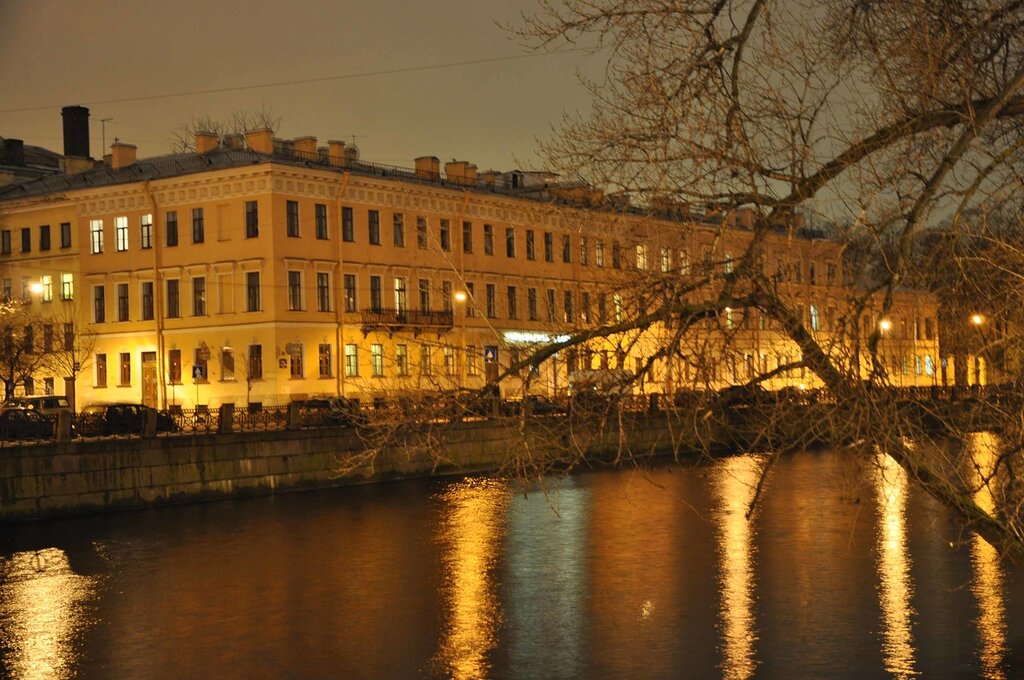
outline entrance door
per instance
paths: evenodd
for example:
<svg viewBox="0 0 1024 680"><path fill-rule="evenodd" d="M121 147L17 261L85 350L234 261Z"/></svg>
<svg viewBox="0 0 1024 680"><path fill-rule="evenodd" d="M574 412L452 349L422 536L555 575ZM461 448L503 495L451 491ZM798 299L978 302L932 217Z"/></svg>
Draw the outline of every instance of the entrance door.
<svg viewBox="0 0 1024 680"><path fill-rule="evenodd" d="M157 404L157 377L156 352L142 352L142 401L145 405L156 408Z"/></svg>

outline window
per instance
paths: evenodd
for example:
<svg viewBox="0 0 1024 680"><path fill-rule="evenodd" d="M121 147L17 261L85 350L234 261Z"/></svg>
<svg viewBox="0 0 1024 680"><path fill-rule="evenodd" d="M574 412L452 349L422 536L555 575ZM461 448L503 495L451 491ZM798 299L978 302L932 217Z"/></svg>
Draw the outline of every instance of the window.
<svg viewBox="0 0 1024 680"><path fill-rule="evenodd" d="M430 294L430 281L426 279L419 279L418 283L419 303L419 307L420 311L427 312L431 311Z"/></svg>
<svg viewBox="0 0 1024 680"><path fill-rule="evenodd" d="M167 288L167 318L180 318L180 312L179 279L168 279L166 284Z"/></svg>
<svg viewBox="0 0 1024 680"><path fill-rule="evenodd" d="M259 236L259 227L258 202L254 200L245 202L245 232L246 238L254 238Z"/></svg>
<svg viewBox="0 0 1024 680"><path fill-rule="evenodd" d="M73 274L69 273L63 273L61 276L61 299L65 301L69 301L73 299L74 293Z"/></svg>
<svg viewBox="0 0 1024 680"><path fill-rule="evenodd" d="M404 215L401 213L394 213L393 218L393 243L395 247L405 247Z"/></svg>
<svg viewBox="0 0 1024 680"><path fill-rule="evenodd" d="M5 255L10 255L12 246L11 243L11 230L3 230L0 233L0 254Z"/></svg>
<svg viewBox="0 0 1024 680"><path fill-rule="evenodd" d="M333 376L333 368L332 345L328 343L322 343L318 345L318 374L320 378L327 378Z"/></svg>
<svg viewBox="0 0 1024 680"><path fill-rule="evenodd" d="M358 370L358 345L350 343L345 345L345 375L348 377L356 377L359 375Z"/></svg>
<svg viewBox="0 0 1024 680"><path fill-rule="evenodd" d="M472 223L468 221L464 221L462 225L462 245L464 253L473 253L472 234Z"/></svg>
<svg viewBox="0 0 1024 680"><path fill-rule="evenodd" d="M420 346L420 373L424 376L428 376L432 374L431 352L429 345L424 344Z"/></svg>
<svg viewBox="0 0 1024 680"><path fill-rule="evenodd" d="M65 351L74 351L75 347L75 332L74 323L63 323L63 328L64 342L63 347Z"/></svg>
<svg viewBox="0 0 1024 680"><path fill-rule="evenodd" d="M51 248L51 230L50 225L40 225L39 246L39 251L49 251Z"/></svg>
<svg viewBox="0 0 1024 680"><path fill-rule="evenodd" d="M564 323L574 323L575 319L574 310L574 300L573 291L564 291L563 308Z"/></svg>
<svg viewBox="0 0 1024 680"><path fill-rule="evenodd" d="M203 208L192 208L192 242L196 244L204 242L204 217Z"/></svg>
<svg viewBox="0 0 1024 680"><path fill-rule="evenodd" d="M533 261L536 257L535 246L535 235L534 230L528 229L526 231L525 240L526 256L527 260Z"/></svg>
<svg viewBox="0 0 1024 680"><path fill-rule="evenodd" d="M99 219L90 220L90 250L91 254L99 254L103 252L104 246L104 241L103 222ZM9 253L10 248L8 244L5 252Z"/></svg>
<svg viewBox="0 0 1024 680"><path fill-rule="evenodd" d="M496 318L496 289L494 284L486 284L485 288L486 302L486 313L488 318Z"/></svg>
<svg viewBox="0 0 1024 680"><path fill-rule="evenodd" d="M614 317L616 323L621 323L623 319L623 299L620 293L616 293L613 295Z"/></svg>
<svg viewBox="0 0 1024 680"><path fill-rule="evenodd" d="M533 321L538 321L537 304L537 289L532 287L527 290L528 297L527 301L528 307L528 320Z"/></svg>
<svg viewBox="0 0 1024 680"><path fill-rule="evenodd" d="M257 380L262 379L263 375L262 348L261 344L254 344L249 346L248 355L248 378L251 380Z"/></svg>
<svg viewBox="0 0 1024 680"><path fill-rule="evenodd" d="M395 363L396 374L400 376L407 376L409 371L408 354L408 349L406 344L398 344L396 347L396 365Z"/></svg>
<svg viewBox="0 0 1024 680"><path fill-rule="evenodd" d="M234 349L225 346L221 351L221 375L220 379L223 381L231 381L235 380L235 366Z"/></svg>
<svg viewBox="0 0 1024 680"><path fill-rule="evenodd" d="M92 321L97 324L101 324L106 321L106 292L102 286L94 286L92 289Z"/></svg>
<svg viewBox="0 0 1024 680"><path fill-rule="evenodd" d="M117 321L122 322L129 320L129 291L127 282L116 285L117 311Z"/></svg>
<svg viewBox="0 0 1024 680"><path fill-rule="evenodd" d="M493 232L493 225L489 224L484 224L483 230L484 248L484 254L490 256L494 255Z"/></svg>
<svg viewBox="0 0 1024 680"><path fill-rule="evenodd" d="M817 331L820 330L820 326L819 311L817 305L810 305L809 309L810 317L810 324L813 331Z"/></svg>
<svg viewBox="0 0 1024 680"><path fill-rule="evenodd" d="M181 358L181 349L170 349L168 352L168 380L170 384L181 384L182 369Z"/></svg>
<svg viewBox="0 0 1024 680"><path fill-rule="evenodd" d="M371 372L373 376L380 377L384 375L383 346L382 344L375 343L371 345Z"/></svg>
<svg viewBox="0 0 1024 680"><path fill-rule="evenodd" d="M635 262L637 270L646 270L648 261L647 258L647 246L644 244L637 244L635 247Z"/></svg>
<svg viewBox="0 0 1024 680"><path fill-rule="evenodd" d="M141 316L142 320L154 320L154 283L150 281L141 283Z"/></svg>
<svg viewBox="0 0 1024 680"><path fill-rule="evenodd" d="M315 204L315 237L319 240L326 240L329 238L328 229L327 206L324 204Z"/></svg>
<svg viewBox="0 0 1024 680"><path fill-rule="evenodd" d="M354 242L354 220L353 209L350 207L342 207L342 239L346 242Z"/></svg>
<svg viewBox="0 0 1024 680"><path fill-rule="evenodd" d="M381 276L371 276L370 277L370 307L372 311L377 312L382 311L382 295Z"/></svg>
<svg viewBox="0 0 1024 680"><path fill-rule="evenodd" d="M292 350L289 355L289 370L291 379L302 379L304 375L303 348L301 344L295 343L291 348Z"/></svg>
<svg viewBox="0 0 1024 680"><path fill-rule="evenodd" d="M261 307L260 276L260 272L246 272L246 291L247 311L254 312L260 311Z"/></svg>
<svg viewBox="0 0 1024 680"><path fill-rule="evenodd" d="M153 230L152 214L145 214L140 219L140 248L145 249L151 249L153 246L152 238Z"/></svg>
<svg viewBox="0 0 1024 680"><path fill-rule="evenodd" d="M826 284L831 285L835 283L836 275L836 265L833 263L826 263Z"/></svg>
<svg viewBox="0 0 1024 680"><path fill-rule="evenodd" d="M26 227L20 230L21 242L21 253L27 253L31 252L31 228Z"/></svg>
<svg viewBox="0 0 1024 680"><path fill-rule="evenodd" d="M466 372L468 376L475 376L479 373L477 358L477 350L475 345L467 345L466 350Z"/></svg>
<svg viewBox="0 0 1024 680"><path fill-rule="evenodd" d="M299 225L299 205L297 201L288 200L286 203L286 233L287 237L296 238L300 236Z"/></svg>
<svg viewBox="0 0 1024 680"><path fill-rule="evenodd" d="M131 383L131 357L130 353L124 352L119 354L119 386L129 386Z"/></svg>
<svg viewBox="0 0 1024 680"><path fill-rule="evenodd" d="M553 234L550 232L544 232L544 258L546 262L554 262L553 249Z"/></svg>
<svg viewBox="0 0 1024 680"><path fill-rule="evenodd" d="M71 229L71 223L61 223L60 228L61 248L70 248L72 244Z"/></svg>
<svg viewBox="0 0 1024 680"><path fill-rule="evenodd" d="M733 258L730 252L724 252L723 265L724 273L729 274L733 273Z"/></svg>
<svg viewBox="0 0 1024 680"><path fill-rule="evenodd" d="M816 269L816 265L813 261L808 264L808 283L811 285L817 285Z"/></svg>
<svg viewBox="0 0 1024 680"><path fill-rule="evenodd" d="M621 267L621 248L617 242L613 242L612 247L612 267L617 269Z"/></svg>
<svg viewBox="0 0 1024 680"><path fill-rule="evenodd" d="M442 281L442 307L445 312L452 312L452 300L453 296L452 289L452 285L451 281Z"/></svg>
<svg viewBox="0 0 1024 680"><path fill-rule="evenodd" d="M303 302L302 295L302 284L301 286L302 274L300 271L287 271L288 299L288 309L292 311L301 311Z"/></svg>
<svg viewBox="0 0 1024 680"><path fill-rule="evenodd" d="M356 284L356 276L353 274L345 274L343 279L344 285L344 312L353 312L357 311Z"/></svg>
<svg viewBox="0 0 1024 680"><path fill-rule="evenodd" d="M556 318L556 310L555 289L547 289L546 294L546 316L548 322L554 322Z"/></svg>
<svg viewBox="0 0 1024 680"><path fill-rule="evenodd" d="M474 292L474 283L470 282L466 282L467 303L466 308L466 317L476 317L476 312Z"/></svg>
<svg viewBox="0 0 1024 680"><path fill-rule="evenodd" d="M513 259L516 255L516 248L515 231L513 227L507 227L505 232L506 234L506 256Z"/></svg>
<svg viewBox="0 0 1024 680"><path fill-rule="evenodd" d="M440 219L439 236L439 240L441 249L446 252L451 250L450 235L450 227L449 220L445 219Z"/></svg>
<svg viewBox="0 0 1024 680"><path fill-rule="evenodd" d="M517 303L517 290L516 286L507 286L507 310L508 318L513 320L518 318Z"/></svg>
<svg viewBox="0 0 1024 680"><path fill-rule="evenodd" d="M599 241L595 244L595 262L596 266L601 267L605 267L605 259L604 246L603 242Z"/></svg>
<svg viewBox="0 0 1024 680"><path fill-rule="evenodd" d="M396 313L403 314L407 311L407 297L406 280L401 277L396 277L393 279L394 293L394 300Z"/></svg>
<svg viewBox="0 0 1024 680"><path fill-rule="evenodd" d="M178 245L178 226L177 211L167 211L165 218L165 242L168 247L173 247Z"/></svg>
<svg viewBox="0 0 1024 680"><path fill-rule="evenodd" d="M563 263L571 263L571 236L567 235L562 236L562 259Z"/></svg>
<svg viewBox="0 0 1024 680"><path fill-rule="evenodd" d="M589 264L588 245L588 241L586 237L580 237L580 246L579 261L582 266L586 266Z"/></svg>
<svg viewBox="0 0 1024 680"><path fill-rule="evenodd" d="M368 237L370 245L380 245L380 234L379 211L375 210L368 210Z"/></svg>
<svg viewBox="0 0 1024 680"><path fill-rule="evenodd" d="M107 387L107 368L106 353L99 353L95 355L95 368L96 372L95 379L95 387Z"/></svg>
<svg viewBox="0 0 1024 680"><path fill-rule="evenodd" d="M53 300L53 279L52 275L43 275L41 278L42 291L41 296L42 301L49 302Z"/></svg>
<svg viewBox="0 0 1024 680"><path fill-rule="evenodd" d="M49 353L53 351L53 346L54 330L52 324L46 324L43 328L43 350L45 353Z"/></svg>
<svg viewBox="0 0 1024 680"><path fill-rule="evenodd" d="M442 349L443 353L443 362L445 375L450 376L454 376L456 372L455 352L453 347L449 345L445 345Z"/></svg>
<svg viewBox="0 0 1024 680"><path fill-rule="evenodd" d="M416 222L417 246L420 249L426 249L428 244L428 239L426 219L422 216L418 216Z"/></svg>
<svg viewBox="0 0 1024 680"><path fill-rule="evenodd" d="M330 294L330 277L328 273L324 272L317 272L316 277L318 311L323 312L327 312L331 311Z"/></svg>
<svg viewBox="0 0 1024 680"><path fill-rule="evenodd" d="M205 277L194 277L192 280L193 294L193 316L204 316L206 313L206 294Z"/></svg>
<svg viewBox="0 0 1024 680"><path fill-rule="evenodd" d="M580 319L583 323L589 323L591 319L590 316L591 301L589 292L583 291L585 292L581 292Z"/></svg>

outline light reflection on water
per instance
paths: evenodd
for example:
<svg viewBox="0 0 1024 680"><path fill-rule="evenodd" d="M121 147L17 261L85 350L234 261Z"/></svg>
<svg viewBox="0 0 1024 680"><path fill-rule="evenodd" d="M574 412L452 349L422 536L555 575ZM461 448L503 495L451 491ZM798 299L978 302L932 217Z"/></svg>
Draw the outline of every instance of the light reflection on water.
<svg viewBox="0 0 1024 680"><path fill-rule="evenodd" d="M494 572L500 550L507 510L512 497L509 487L500 481L483 478L474 478L452 484L441 497L445 505L439 530L440 540L443 546L443 597L448 604L447 620L436 662L444 668L448 676L457 680L472 680L489 677L490 667L488 655L497 643L496 631L503 615L495 593Z"/></svg>
<svg viewBox="0 0 1024 680"><path fill-rule="evenodd" d="M954 546L960 529L886 457L863 469L840 451L780 457L774 465L764 508L750 520L744 517L763 462L748 455L699 464L603 472L544 482L548 494L532 488L526 497L503 482L487 479L417 481L21 526L0 529L0 678L250 677L485 678L677 678L905 677L917 674L1003 679L1024 677L1024 573L1001 563L986 543ZM992 450L983 436L969 444L982 474L992 466ZM997 498L979 491L978 504L999 503ZM118 546L94 559L95 545Z"/></svg>
<svg viewBox="0 0 1024 680"><path fill-rule="evenodd" d="M978 602L979 614L976 621L980 641L979 660L984 676L990 680L1005 680L1006 676L1001 667L1006 649L1006 632L1005 609L1003 597L1004 581L1003 569L997 550L977 535L972 535L971 540L971 552L974 575L971 590ZM992 488L996 480L990 480L998 452L998 439L990 433L981 432L970 435L967 441L967 450L973 463L970 467L972 474L971 485L977 489L973 496L975 502L982 509L991 514L997 510Z"/></svg>
<svg viewBox="0 0 1024 680"><path fill-rule="evenodd" d="M66 553L58 548L47 548L37 551L19 552L7 557L0 556L0 650L7 650L0 660L0 672L13 680L39 680L72 676L76 661L75 638L90 621L83 608L95 594L96 578L77 575L71 571Z"/></svg>
<svg viewBox="0 0 1024 680"><path fill-rule="evenodd" d="M720 557L721 621L723 625L723 677L732 680L742 680L753 675L756 665L754 657L756 637L753 610L755 586L753 546L754 524L745 515L755 492L762 465L760 458L750 455L730 458L717 467L714 480L718 506L716 516L718 527L718 548Z"/></svg>
<svg viewBox="0 0 1024 680"><path fill-rule="evenodd" d="M877 534L879 596L883 622L883 653L886 670L900 679L917 675L915 668L915 649L912 625L915 615L912 604L913 588L906 534L907 477L905 471L887 454L879 454L877 458L876 498L879 515Z"/></svg>

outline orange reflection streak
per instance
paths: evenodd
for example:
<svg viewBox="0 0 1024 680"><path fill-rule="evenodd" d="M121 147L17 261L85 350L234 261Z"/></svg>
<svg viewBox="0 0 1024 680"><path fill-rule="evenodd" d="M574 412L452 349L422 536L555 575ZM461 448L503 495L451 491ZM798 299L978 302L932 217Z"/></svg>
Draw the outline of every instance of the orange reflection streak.
<svg viewBox="0 0 1024 680"><path fill-rule="evenodd" d="M754 583L751 522L744 516L753 495L761 469L761 461L752 455L732 457L722 463L715 478L715 489L719 506L716 518L719 525L718 545L721 562L720 574L721 602L720 616L723 626L723 679L738 680L751 677L755 671L754 646L756 639L753 614Z"/></svg>
<svg viewBox="0 0 1024 680"><path fill-rule="evenodd" d="M971 551L974 574L971 590L978 602L979 615L976 621L981 645L979 658L985 678L992 680L1004 680L1006 676L1000 667L1006 650L1006 627L1003 588L1004 575L998 553L994 547L975 534L971 542ZM991 485L995 480L984 481L992 474L998 452L998 441L992 433L980 432L974 434L967 440L968 451L973 462L971 484L979 487L972 497L977 505L990 514L996 511Z"/></svg>
<svg viewBox="0 0 1024 680"><path fill-rule="evenodd" d="M454 485L443 495L447 512L441 523L441 540L444 545L444 595L450 610L444 637L436 659L452 679L465 680L487 677L490 669L486 654L495 646L497 629L501 619L501 612L495 590L493 571L500 548L507 508L511 500L511 492L504 483L487 479L469 479Z"/></svg>
<svg viewBox="0 0 1024 680"><path fill-rule="evenodd" d="M74 651L71 643L75 633L87 623L80 606L93 596L95 589L94 579L71 572L66 554L56 547L39 551L17 553L6 559L0 559L0 648L8 648L6 677L21 680L68 677L73 675Z"/></svg>
<svg viewBox="0 0 1024 680"><path fill-rule="evenodd" d="M910 576L910 561L906 541L906 524L907 478L904 470L888 455L882 454L877 457L877 500L880 518L878 526L878 568L880 585L880 602L884 628L883 654L886 670L901 679L916 675L914 642L911 628L914 614L911 604L913 586Z"/></svg>

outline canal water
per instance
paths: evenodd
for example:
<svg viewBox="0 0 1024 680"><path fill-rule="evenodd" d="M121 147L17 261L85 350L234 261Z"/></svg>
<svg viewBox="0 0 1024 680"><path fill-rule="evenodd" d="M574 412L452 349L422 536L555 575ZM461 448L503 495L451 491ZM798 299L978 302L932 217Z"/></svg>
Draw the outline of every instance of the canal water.
<svg viewBox="0 0 1024 680"><path fill-rule="evenodd" d="M524 489L489 478L412 481L0 528L0 677L20 679L53 678L830 678L945 677L1024 678L1024 573L1004 566L990 546L958 530L943 510L886 460L858 461L836 452L797 454L777 461L754 517L744 518L761 461L752 455L686 465L663 463L641 469L590 472Z"/></svg>

